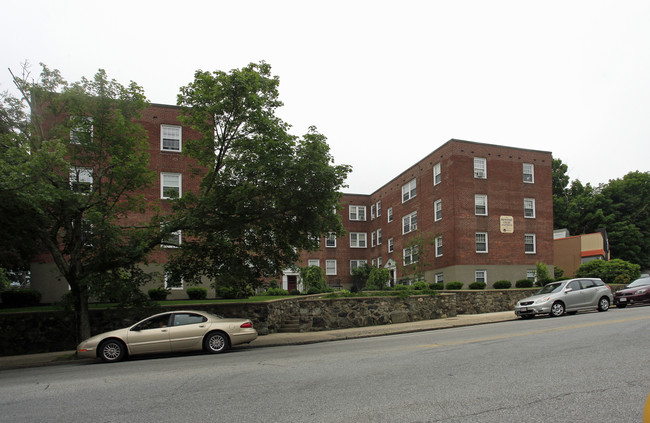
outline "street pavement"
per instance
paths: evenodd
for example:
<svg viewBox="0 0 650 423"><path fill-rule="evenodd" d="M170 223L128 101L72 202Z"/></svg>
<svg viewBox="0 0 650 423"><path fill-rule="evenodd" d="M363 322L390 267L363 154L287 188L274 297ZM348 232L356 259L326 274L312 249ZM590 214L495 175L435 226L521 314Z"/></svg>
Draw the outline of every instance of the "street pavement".
<svg viewBox="0 0 650 423"><path fill-rule="evenodd" d="M260 336L249 344L235 346L234 349L247 348L256 348L305 344L388 335L441 329L508 321L517 319L513 311L491 313L459 315L455 317L395 324L362 327L324 331L293 333L276 333ZM47 353L0 357L0 370L34 367L74 362L91 361L88 359L76 360L74 350Z"/></svg>

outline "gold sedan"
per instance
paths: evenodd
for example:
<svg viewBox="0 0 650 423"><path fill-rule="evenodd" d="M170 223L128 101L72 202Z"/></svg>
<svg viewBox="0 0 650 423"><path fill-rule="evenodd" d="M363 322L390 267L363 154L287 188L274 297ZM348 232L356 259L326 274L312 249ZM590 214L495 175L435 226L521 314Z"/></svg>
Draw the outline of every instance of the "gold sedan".
<svg viewBox="0 0 650 423"><path fill-rule="evenodd" d="M222 353L232 346L251 342L257 337L257 333L249 319L225 318L203 311L174 311L154 315L127 328L103 333L85 340L78 345L76 353L78 358L100 358L106 362L119 362L128 356L142 354L167 353L204 350L210 353Z"/></svg>

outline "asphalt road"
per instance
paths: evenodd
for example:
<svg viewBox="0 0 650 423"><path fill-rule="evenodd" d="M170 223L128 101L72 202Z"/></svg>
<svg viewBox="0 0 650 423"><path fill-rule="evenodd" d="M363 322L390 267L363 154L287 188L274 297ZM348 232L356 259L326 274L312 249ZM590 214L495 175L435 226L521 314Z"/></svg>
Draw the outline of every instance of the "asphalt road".
<svg viewBox="0 0 650 423"><path fill-rule="evenodd" d="M553 318L539 318L452 329L296 346L236 350L219 356L201 354L159 358L137 359L115 364L71 364L0 372L0 421L15 422L173 422L196 421L227 422L585 422L640 422L650 387L650 371L646 363L650 347L650 306Z"/></svg>

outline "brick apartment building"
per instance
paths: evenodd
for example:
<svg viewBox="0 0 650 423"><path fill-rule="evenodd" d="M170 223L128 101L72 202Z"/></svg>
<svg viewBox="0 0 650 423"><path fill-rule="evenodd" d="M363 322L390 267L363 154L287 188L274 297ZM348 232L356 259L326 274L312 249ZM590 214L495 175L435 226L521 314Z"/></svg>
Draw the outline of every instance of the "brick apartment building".
<svg viewBox="0 0 650 423"><path fill-rule="evenodd" d="M363 263L390 269L392 283L407 282L413 275L407 266L415 260L425 260L424 276L427 282L461 281L467 285L475 281L486 282L489 288L497 280L516 280L534 277L536 262L552 265L553 259L552 154L548 152L493 145L452 139L370 195L344 194L342 198L342 221L348 235L334 239L322 239L320 252L303 253L301 265L317 265L324 268L330 286L351 287L351 269ZM421 254L409 246L415 236L422 236L433 244ZM297 273L288 271L283 278L283 287L291 289L296 281Z"/></svg>
<svg viewBox="0 0 650 423"><path fill-rule="evenodd" d="M370 195L346 194L342 196L342 221L348 235L334 239L321 239L321 251L302 254L302 262L297 266L318 265L324 269L330 286L351 287L351 269L365 262L369 264L389 268L394 284L411 277L404 265L417 260L426 260L425 279L429 281L463 281L467 284L476 280L486 281L489 287L494 281L505 279L513 281L531 276L537 261L549 264L553 263L553 219L551 169L552 153L457 140L450 140ZM159 207L163 212L172 206L165 199L188 192L198 191L200 180L191 170L196 163L182 153L183 141L199 136L191 128L182 126L178 120L180 107L152 103L143 113L139 122L148 133L150 161L149 166L158 176L158 181L143 193L151 207L145 214L133 215L126 223L148 222ZM42 256L31 265L31 286L43 293L42 302L56 302L69 290L49 256ZM165 284L162 266L172 245L153 251L145 271L161 275L151 286ZM407 248L408 243L419 234L434 242L428 252L419 252ZM282 275L282 286L287 289L300 286L299 271L288 268ZM79 173L77 183L92 184L92 171ZM175 287L170 298L186 298L183 287ZM183 242L180 231L169 240L171 244Z"/></svg>

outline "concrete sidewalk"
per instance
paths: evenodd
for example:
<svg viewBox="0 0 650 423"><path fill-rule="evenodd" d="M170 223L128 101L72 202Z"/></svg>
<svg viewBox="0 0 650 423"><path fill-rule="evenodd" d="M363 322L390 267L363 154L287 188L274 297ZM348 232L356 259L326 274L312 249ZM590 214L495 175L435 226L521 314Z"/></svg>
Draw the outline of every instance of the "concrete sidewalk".
<svg viewBox="0 0 650 423"><path fill-rule="evenodd" d="M259 337L249 344L235 347L233 348L254 348L305 344L397 334L449 328L508 321L517 319L513 311L470 315L460 315L450 318L385 325L312 332L294 333L275 333ZM88 359L76 360L74 355L75 351L62 351L48 353L0 357L0 370L13 369L76 362L88 362Z"/></svg>

